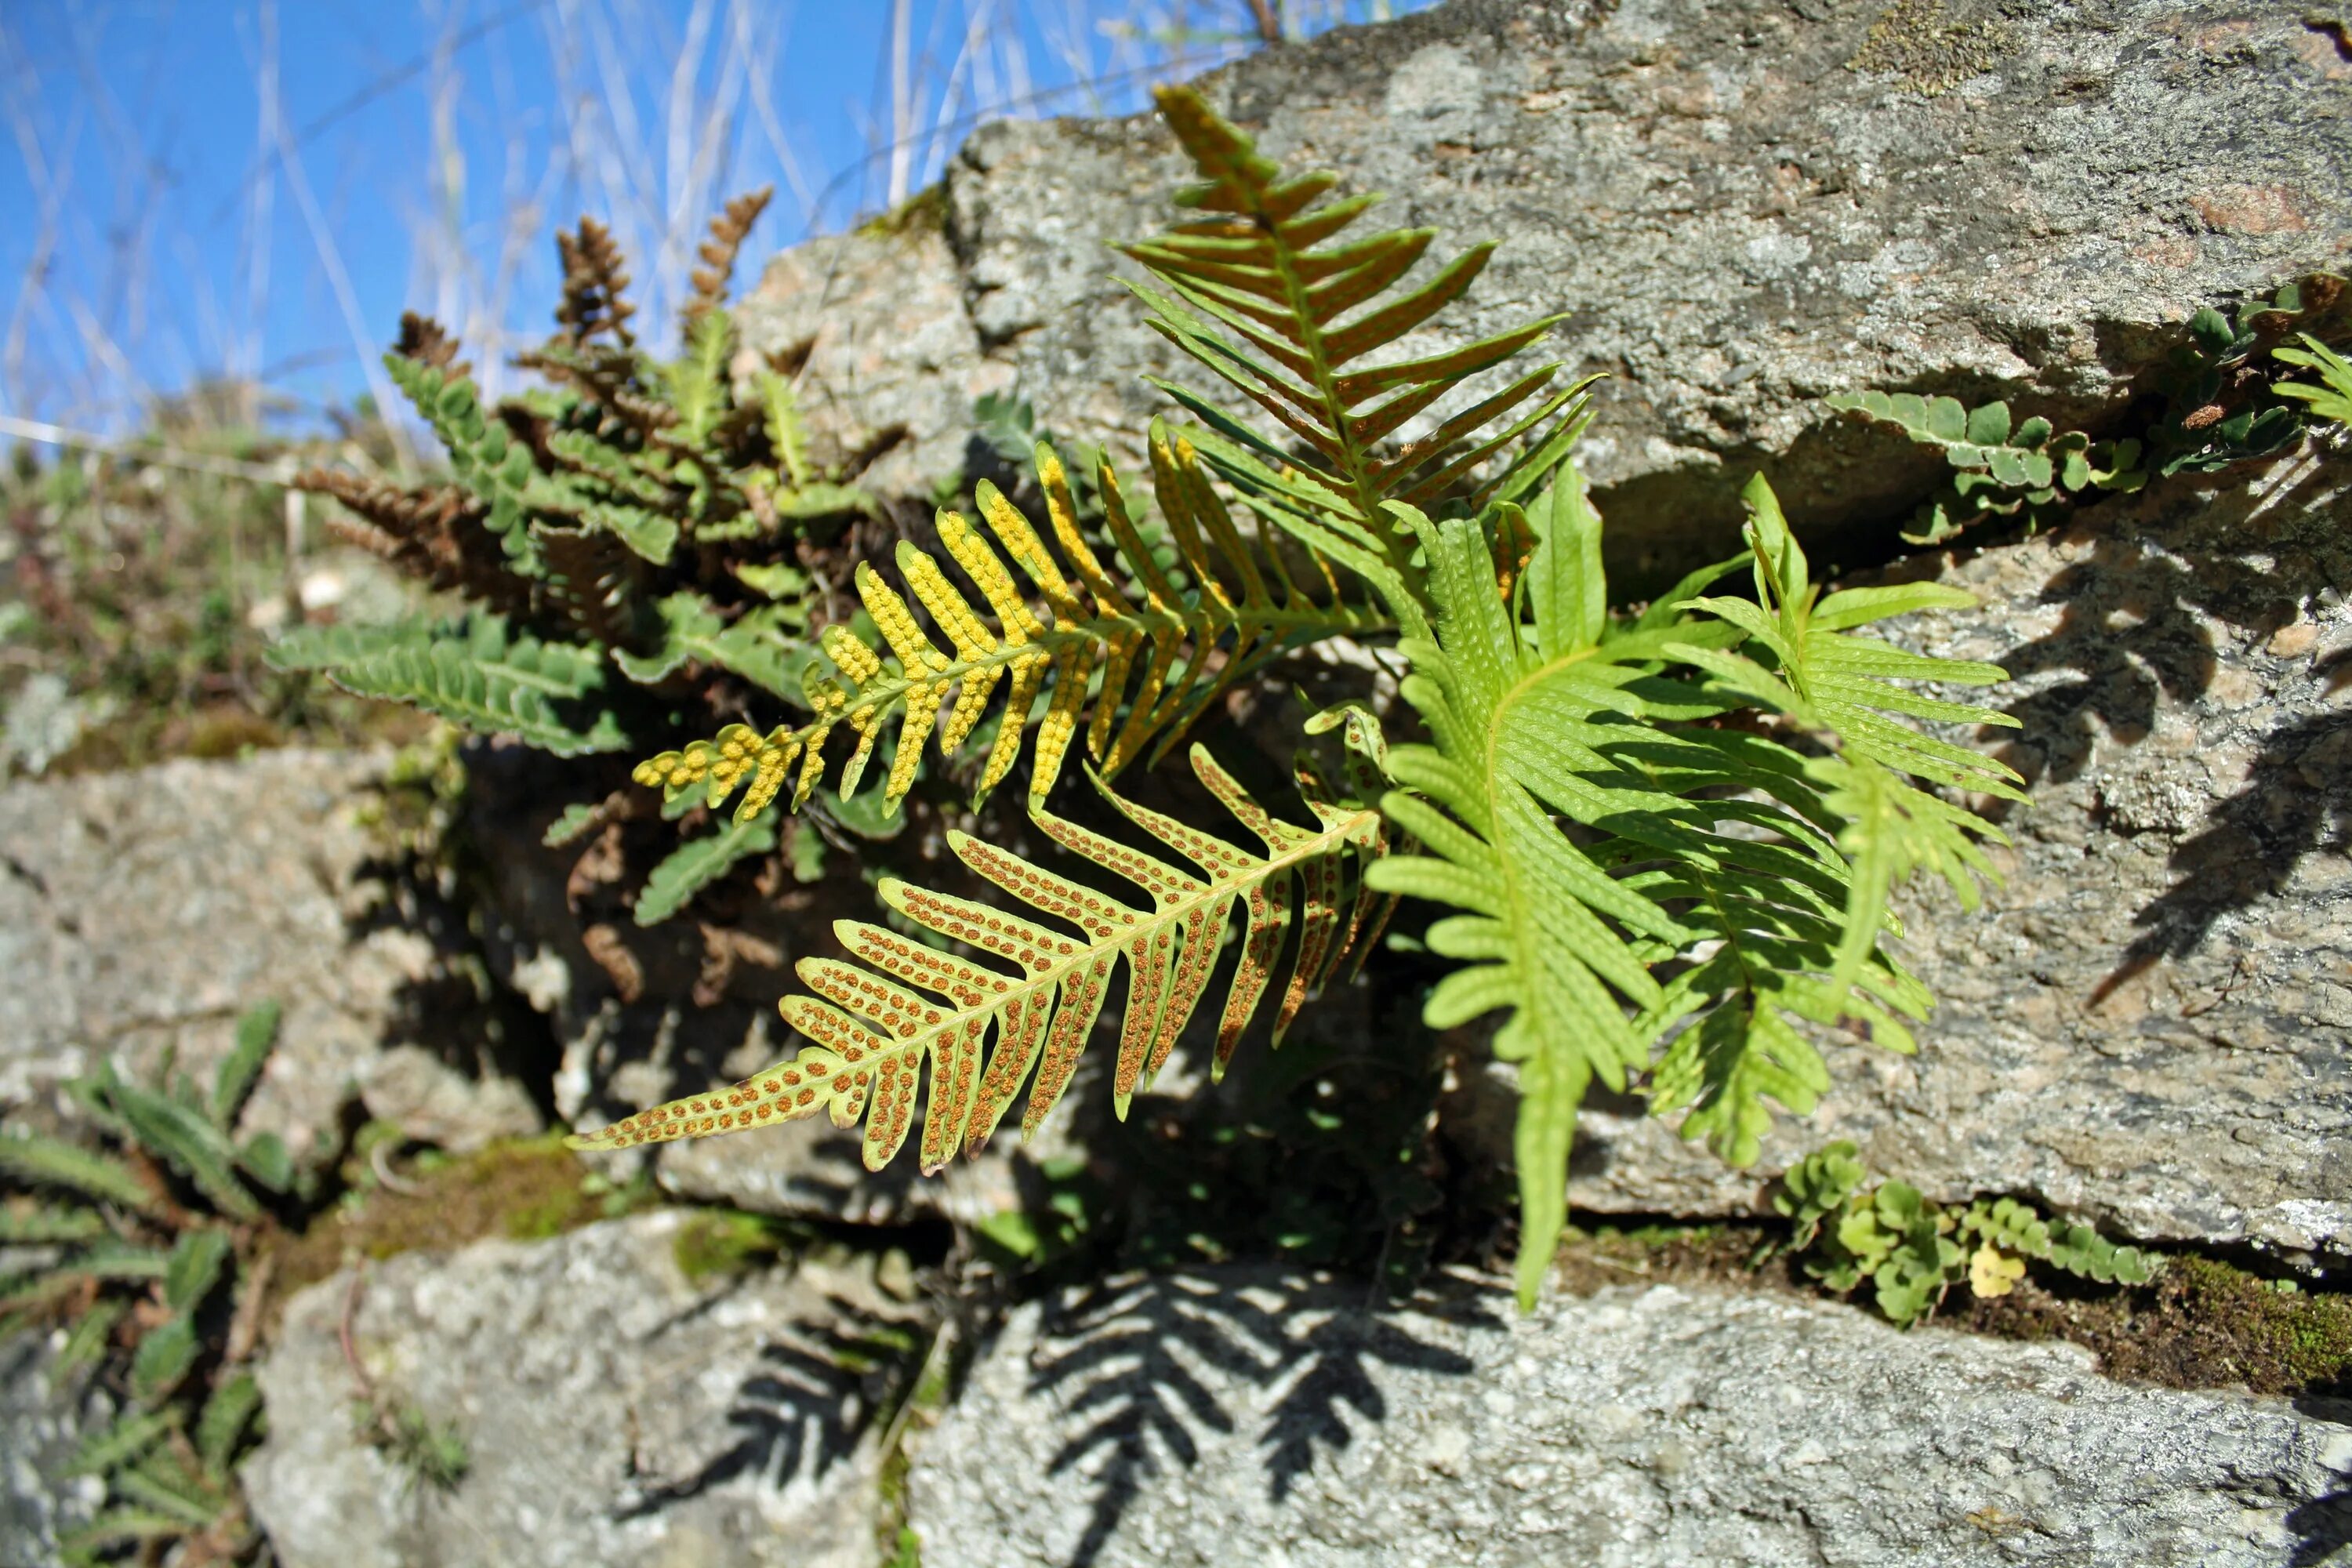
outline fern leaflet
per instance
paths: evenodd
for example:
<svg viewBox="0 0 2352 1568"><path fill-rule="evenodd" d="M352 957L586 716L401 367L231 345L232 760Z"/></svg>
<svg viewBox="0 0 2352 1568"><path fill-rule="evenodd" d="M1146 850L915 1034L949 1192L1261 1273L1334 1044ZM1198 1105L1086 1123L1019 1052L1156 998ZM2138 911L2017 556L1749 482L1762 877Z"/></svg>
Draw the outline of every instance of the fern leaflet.
<svg viewBox="0 0 2352 1568"><path fill-rule="evenodd" d="M1270 816L1197 745L1191 753L1195 775L1266 847L1261 858L1096 786L1125 817L1202 868L1198 875L1035 808L1031 817L1055 842L1144 889L1149 905L1129 904L960 833L950 843L965 865L1033 909L1076 929L1075 932L887 879L878 889L885 902L925 931L1010 962L1013 973L872 923L839 921L839 939L867 968L827 959L803 960L798 973L813 993L783 1001L782 1016L814 1044L737 1085L659 1106L570 1142L578 1149L610 1149L740 1130L827 1111L837 1127L865 1120L864 1163L880 1170L908 1136L919 1070L929 1061L929 1092L919 1157L926 1173L943 1168L959 1145L976 1155L1028 1080L1024 1134L1033 1133L1064 1093L1107 997L1114 967L1124 959L1129 985L1113 1085L1118 1112L1160 1068L1207 990L1232 911L1241 905L1245 921L1241 957L1218 1025L1214 1070L1219 1075L1271 985L1291 926L1299 932L1274 1024L1276 1042L1306 998L1352 949L1376 901L1360 883L1351 905L1344 897L1348 857L1372 862L1385 847L1380 814L1307 797L1318 826L1307 829Z"/></svg>
<svg viewBox="0 0 2352 1568"><path fill-rule="evenodd" d="M586 698L603 685L601 650L509 635L502 617L485 614L441 626L415 620L363 626L297 628L268 647L266 657L276 668L316 670L355 695L400 700L486 733L510 733L562 757L617 750L628 743L610 711L600 712L584 731L562 718L555 704Z"/></svg>

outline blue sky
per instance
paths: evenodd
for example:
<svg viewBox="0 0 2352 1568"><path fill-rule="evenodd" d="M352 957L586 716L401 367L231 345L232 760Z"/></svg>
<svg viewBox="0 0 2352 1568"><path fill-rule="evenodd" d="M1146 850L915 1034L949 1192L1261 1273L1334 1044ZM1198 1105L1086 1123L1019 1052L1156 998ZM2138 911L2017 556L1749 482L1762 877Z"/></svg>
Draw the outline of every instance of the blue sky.
<svg viewBox="0 0 2352 1568"><path fill-rule="evenodd" d="M11 146L0 155L0 411L110 432L135 426L149 400L221 373L265 380L298 421L358 392L404 307L435 310L495 352L543 334L553 289L551 232L586 212L609 221L632 251L647 308L657 318L709 215L727 195L772 183L779 195L746 251L753 259L811 232L835 229L929 180L979 114L1130 112L1152 79L1195 72L1243 47L1250 0L22 0L0 10L0 89ZM1301 32L1417 5L1402 0L1277 0ZM908 25L902 51L892 24L902 4Z"/></svg>

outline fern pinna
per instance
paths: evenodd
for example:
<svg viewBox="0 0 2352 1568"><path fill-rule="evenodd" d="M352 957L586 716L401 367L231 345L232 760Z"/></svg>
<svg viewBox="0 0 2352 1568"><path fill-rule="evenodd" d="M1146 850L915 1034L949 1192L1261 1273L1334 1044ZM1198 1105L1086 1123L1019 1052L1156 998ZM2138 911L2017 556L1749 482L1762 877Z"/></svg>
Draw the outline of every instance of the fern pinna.
<svg viewBox="0 0 2352 1568"><path fill-rule="evenodd" d="M1395 291L1430 243L1425 230L1329 244L1370 199L1328 202L1331 175L1287 178L1187 89L1161 94L1165 117L1205 178L1178 200L1202 216L1129 251L1163 287L1138 287L1161 332L1280 422L1272 437L1165 383L1202 426L1151 431L1155 499L1184 576L1161 569L1105 466L1107 565L1085 537L1055 454L1038 452L1056 554L1001 495L981 498L994 546L951 512L939 532L986 615L921 551L901 550L899 570L951 655L871 568L858 588L888 651L836 629L824 645L839 675L811 681L814 722L762 735L744 726L645 764L642 781L718 803L743 790L738 820L756 820L798 766L795 805L824 776L826 737L845 723L856 737L840 787L854 789L887 715L900 724L887 792L899 794L934 724L948 749L967 739L1004 671L1010 689L982 787L1003 778L1044 690L1029 801L1045 836L1149 891L1147 910L961 836L958 858L1037 918L887 881L883 899L914 925L1016 969L852 921L839 934L866 967L807 959L783 1016L814 1044L743 1083L646 1111L576 1142L597 1149L740 1130L826 1110L844 1125L866 1118L866 1160L877 1167L901 1146L928 1064L924 1169L982 1144L1026 1081L1025 1132L1059 1100L1122 956L1129 976L1113 1089L1119 1106L1166 1057L1200 999L1232 906L1246 900L1249 921L1213 1051L1221 1069L1289 949L1276 1037L1345 951L1370 942L1396 896L1438 907L1425 945L1458 965L1426 998L1425 1022L1442 1029L1499 1013L1496 1051L1518 1066L1523 1297L1533 1298L1562 1226L1569 1145L1585 1087L1638 1088L1730 1162L1754 1161L1772 1101L1802 1113L1828 1084L1814 1033L1859 1027L1875 1044L1907 1051L1931 998L1886 949L1891 889L1919 868L1937 871L1972 906L1996 830L1954 795L2020 796L2010 771L1912 722L2008 724L1996 711L1916 692L1910 684L1985 685L1999 669L1911 654L1856 629L1892 616L1970 603L1958 589L1916 584L1822 595L1768 486L1750 484L1745 550L1636 613L1612 610L1601 564L1601 524L1569 451L1586 417L1584 389L1547 364L1480 396L1464 386L1542 337L1546 321L1449 353L1354 370L1469 286L1489 247ZM1261 859L1097 786L1127 820L1201 867L1191 873L1053 816L1045 804L1083 719L1089 752L1109 771L1171 737L1240 671L1314 637L1393 630L1419 733L1389 746L1361 706L1316 715L1310 732L1345 725L1355 766L1379 773L1377 806L1311 789L1312 830L1265 813L1196 747L1195 773L1267 846ZM1753 598L1708 592L1744 569ZM1244 537L1225 498L1270 528Z"/></svg>

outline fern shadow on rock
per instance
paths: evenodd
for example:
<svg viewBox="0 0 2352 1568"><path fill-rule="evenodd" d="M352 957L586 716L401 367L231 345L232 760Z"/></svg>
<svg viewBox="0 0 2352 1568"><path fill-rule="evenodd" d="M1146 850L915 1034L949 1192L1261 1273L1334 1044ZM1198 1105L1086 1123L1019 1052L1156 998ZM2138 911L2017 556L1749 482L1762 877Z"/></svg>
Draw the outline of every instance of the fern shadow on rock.
<svg viewBox="0 0 2352 1568"><path fill-rule="evenodd" d="M646 1517L744 1477L778 1488L820 1479L837 1466L854 1461L865 1438L904 1396L916 1372L919 1344L908 1322L834 1294L826 1302L829 1320L801 1324L794 1336L766 1345L756 1368L739 1386L728 1418L740 1436L689 1476L646 1480L613 1513L620 1521Z"/></svg>
<svg viewBox="0 0 2352 1568"><path fill-rule="evenodd" d="M355 946L383 931L398 931L429 944L431 953L390 996L383 1045L413 1044L479 1090L470 1118L476 1138L530 1131L529 1116L550 1119L554 1110L551 1086L562 1051L549 1021L512 990L492 981L488 954L459 891L450 891L437 864L425 855L396 850L362 863L355 879L381 889L377 897L345 921L345 940ZM462 1132L426 1106L410 1133L437 1142ZM494 1096L486 1091L502 1079L515 1092Z"/></svg>
<svg viewBox="0 0 2352 1568"><path fill-rule="evenodd" d="M2181 958L2200 946L2220 921L2284 889L2303 858L2315 852L2343 854L2352 847L2352 714L2336 711L2283 726L2267 736L2248 783L2216 811L2205 830L2174 848L2168 863L2178 878L2170 889L2138 912L2135 923L2145 929L2101 991L2111 991L2123 980L2166 957Z"/></svg>
<svg viewBox="0 0 2352 1568"><path fill-rule="evenodd" d="M2060 607L2056 625L2041 637L1990 653L2029 694L2007 709L2022 728L1978 734L2033 784L2064 784L2096 776L2101 743L2137 746L2157 731L2168 709L2188 710L2200 727L2200 751L2250 743L2253 756L2243 784L2171 851L2172 886L2136 914L2143 932L2101 989L2111 990L2159 959L2186 957L2226 918L2283 890L2305 856L2344 844L2352 830L2352 792L2343 763L2352 720L2326 707L2327 696L2352 677L2340 653L2305 674L2284 668L2272 678L2269 705L2285 714L2243 738L2215 739L2239 710L2253 731L2264 710L2216 690L2227 676L2263 669L2268 640L2298 621L2306 603L2352 577L2352 502L2334 465L2261 488L2242 483L2219 492L2114 502L2086 512L2082 527L2095 530L2088 550L2045 583L2039 603ZM2094 822L2111 832L2137 833L2139 825L2116 818L2103 780ZM1997 805L1996 819L2016 815Z"/></svg>
<svg viewBox="0 0 2352 1568"><path fill-rule="evenodd" d="M1234 1433L1241 1417L1232 1406L1246 1402L1264 1409L1261 1436L1271 1497L1285 1499L1321 1453L1345 1449L1353 1438L1348 1410L1362 1420L1383 1421L1390 1412L1371 1371L1384 1365L1466 1376L1475 1363L1454 1350L1417 1341L1399 1319L1364 1309L1360 1289L1270 1273L1256 1277L1171 1275L1107 1283L1066 1302L1047 1320L1031 1377L1032 1393L1066 1409L1070 1433L1048 1468L1051 1476L1086 1478L1095 1492L1087 1530L1069 1561L1070 1568L1085 1568L1097 1561L1125 1510L1149 1480L1171 1463L1189 1468L1199 1460L1195 1429ZM1494 1321L1485 1301L1454 1308L1481 1322Z"/></svg>

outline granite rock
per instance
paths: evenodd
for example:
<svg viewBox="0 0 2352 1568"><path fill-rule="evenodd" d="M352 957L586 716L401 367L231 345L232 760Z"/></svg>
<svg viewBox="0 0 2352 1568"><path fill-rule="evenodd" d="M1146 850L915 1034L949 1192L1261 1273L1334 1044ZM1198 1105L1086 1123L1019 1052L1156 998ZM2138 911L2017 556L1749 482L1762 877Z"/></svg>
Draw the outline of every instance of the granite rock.
<svg viewBox="0 0 2352 1568"><path fill-rule="evenodd" d="M59 1561L59 1540L90 1521L104 1499L104 1487L96 1478L73 1476L70 1466L82 1441L106 1427L115 1413L114 1402L88 1372L60 1373L55 1359L66 1335L61 1330L52 1333L20 1333L0 1341L0 1561L16 1568L47 1568Z"/></svg>
<svg viewBox="0 0 2352 1568"><path fill-rule="evenodd" d="M1366 1310L1361 1290L1237 1272L1148 1279L1018 1310L975 1363L961 1398L918 1448L908 1492L927 1568L1180 1568L1247 1561L1301 1568L1384 1568L1863 1564L1877 1568L1948 1568L2025 1563L2170 1568L2305 1568L2352 1559L2352 1407L2123 1385L2100 1377L2079 1348L1992 1342L1933 1329L1902 1332L1845 1306L1663 1286L1550 1300L1523 1319L1500 1296L1458 1296L1386 1314Z"/></svg>
<svg viewBox="0 0 2352 1568"><path fill-rule="evenodd" d="M813 1264L696 1283L682 1274L674 1253L686 1212L664 1211L602 1224L541 1242L486 1241L448 1255L410 1254L369 1269L349 1319L352 1346L380 1405L410 1409L461 1436L470 1458L464 1476L446 1493L416 1480L358 1433L352 1410L358 1385L339 1339L354 1298L352 1278L342 1274L295 1296L260 1370L270 1432L241 1472L255 1513L285 1568L500 1568L515 1563L574 1563L606 1568L682 1568L719 1562L751 1568L863 1568L877 1561L875 1414L886 1366L913 1340L909 1313L876 1289L871 1268Z"/></svg>
<svg viewBox="0 0 2352 1568"><path fill-rule="evenodd" d="M1204 80L1207 95L1286 163L1337 169L1347 190L1391 192L1387 220L1442 231L1423 268L1481 238L1503 242L1478 283L1406 346L1449 347L1536 316L1567 314L1554 349L1573 373L1607 372L1584 460L1617 529L1611 568L1624 587L1658 584L1736 543L1738 487L1759 468L1772 479L1801 532L1832 551L1870 551L1935 481L1934 457L1832 417L1820 399L1857 387L2008 397L2020 412L2095 422L2114 416L2200 306L2344 263L2352 240L2352 64L2331 22L2248 0L1633 0L1605 5L1539 0L1456 0L1391 25L1341 29L1309 45L1264 51ZM1183 165L1154 121L1000 121L974 133L948 174L947 228L984 353L1011 368L1048 426L1132 455L1165 400L1139 374L1196 374L1144 322L1104 246L1161 227Z"/></svg>
<svg viewBox="0 0 2352 1568"><path fill-rule="evenodd" d="M540 1126L537 1107L472 1025L471 989L451 936L400 909L398 868L365 820L385 776L383 754L286 750L233 762L179 761L136 772L18 784L0 789L0 1108L44 1118L69 1111L59 1085L111 1057L134 1075L151 1071L168 1051L182 1068L207 1076L230 1047L237 1016L267 1000L283 1007L278 1047L244 1113L245 1131L275 1131L301 1160L337 1147L344 1110L360 1101L420 1137L460 1149Z"/></svg>

